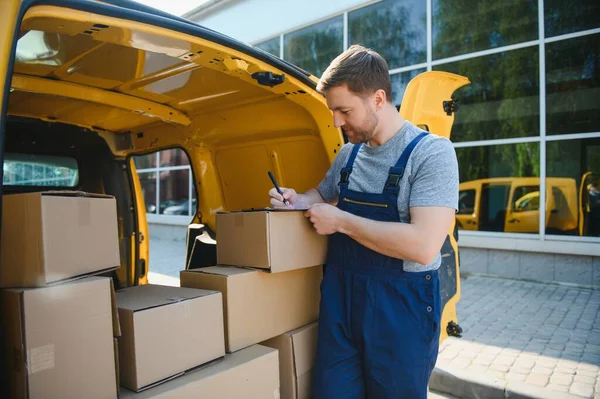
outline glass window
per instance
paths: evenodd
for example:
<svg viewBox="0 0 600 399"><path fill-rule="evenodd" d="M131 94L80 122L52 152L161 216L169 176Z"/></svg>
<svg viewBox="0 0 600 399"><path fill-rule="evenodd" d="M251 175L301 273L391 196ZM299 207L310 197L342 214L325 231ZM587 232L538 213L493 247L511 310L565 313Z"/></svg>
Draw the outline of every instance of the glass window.
<svg viewBox="0 0 600 399"><path fill-rule="evenodd" d="M320 77L331 61L343 51L343 17L339 16L310 26L284 36L284 59L302 68L318 77Z"/></svg>
<svg viewBox="0 0 600 399"><path fill-rule="evenodd" d="M471 189L472 190L461 190L459 193L459 207L458 214L471 214L474 212L476 195L476 191Z"/></svg>
<svg viewBox="0 0 600 399"><path fill-rule="evenodd" d="M556 134L595 132L600 131L600 68L600 33L573 39L546 44L546 86L547 98L546 102L547 118L547 131L549 135Z"/></svg>
<svg viewBox="0 0 600 399"><path fill-rule="evenodd" d="M513 193L512 204L512 209L516 212L536 211L539 210L539 205L540 189L539 185L531 185L529 186L516 186Z"/></svg>
<svg viewBox="0 0 600 399"><path fill-rule="evenodd" d="M156 166L156 159L157 161L156 153L145 155L140 156L136 156L134 157L134 161L136 169L142 169L155 168Z"/></svg>
<svg viewBox="0 0 600 399"><path fill-rule="evenodd" d="M600 3L596 0L573 0L569 1L561 0L544 0L545 14L545 31L546 37L554 36L586 30L600 27Z"/></svg>
<svg viewBox="0 0 600 399"><path fill-rule="evenodd" d="M427 70L424 68L411 71L391 75L391 79L393 99L394 104L396 107L400 107L402 100L408 84L412 79L421 73L425 72Z"/></svg>
<svg viewBox="0 0 600 399"><path fill-rule="evenodd" d="M502 1L490 0L477 1L469 0L432 0L433 59L439 59L534 40L538 39L538 0L506 0Z"/></svg>
<svg viewBox="0 0 600 399"><path fill-rule="evenodd" d="M385 0L376 4L348 13L348 38L350 44L360 44L373 49L381 54L386 60L390 69L393 69L414 64L427 62L426 27L426 2L422 0Z"/></svg>
<svg viewBox="0 0 600 399"><path fill-rule="evenodd" d="M157 153L134 157L143 191L147 213L165 215L190 216L196 214L197 203L189 159L186 153L182 149L176 148L161 151ZM159 165L155 165L158 157Z"/></svg>
<svg viewBox="0 0 600 399"><path fill-rule="evenodd" d="M459 228L463 230L471 230L520 233L537 233L539 229L539 212L515 212L514 204L532 200L527 194L537 191L529 187L539 186L539 170L540 160L538 143L523 143L491 146L456 148L459 164L460 178L459 211L457 217Z"/></svg>
<svg viewBox="0 0 600 399"><path fill-rule="evenodd" d="M277 57L281 56L280 55L280 39L281 38L278 37L271 39L255 45L255 47L257 47Z"/></svg>
<svg viewBox="0 0 600 399"><path fill-rule="evenodd" d="M451 72L468 77L472 83L456 91L454 96L461 103L452 130L452 141L457 142L535 136L539 135L539 85L538 50L537 46L436 66L436 70Z"/></svg>
<svg viewBox="0 0 600 399"><path fill-rule="evenodd" d="M190 172L188 168L183 170L168 170L160 172L160 205L159 209L161 214L170 215L189 215L189 210L190 192L189 188L190 180Z"/></svg>
<svg viewBox="0 0 600 399"><path fill-rule="evenodd" d="M547 142L547 192L552 192L547 211L548 222L546 228L548 234L600 237L600 138L583 139Z"/></svg>
<svg viewBox="0 0 600 399"><path fill-rule="evenodd" d="M62 187L76 187L79 182L79 174L77 161L73 158L27 154L22 154L6 153L3 166L3 185L8 186Z"/></svg>
<svg viewBox="0 0 600 399"><path fill-rule="evenodd" d="M153 214L157 213L156 195L157 185L156 172L139 172L138 174L142 189L146 210L147 213Z"/></svg>

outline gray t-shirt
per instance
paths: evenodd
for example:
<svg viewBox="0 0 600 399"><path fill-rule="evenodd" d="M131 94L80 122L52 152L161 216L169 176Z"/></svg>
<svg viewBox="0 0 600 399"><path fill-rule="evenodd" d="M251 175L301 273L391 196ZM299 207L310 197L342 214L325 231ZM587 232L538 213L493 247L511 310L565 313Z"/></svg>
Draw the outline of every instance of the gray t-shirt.
<svg viewBox="0 0 600 399"><path fill-rule="evenodd" d="M412 152L399 187L398 204L400 222L410 223L410 208L427 206L448 207L458 210L458 189L459 185L458 166L455 150L449 140L430 133L420 141ZM393 138L379 147L372 147L367 143L363 144L356 157L349 180L349 190L381 194L390 168L396 163L402 152L411 141L423 131L407 121ZM336 201L340 193L339 181L341 168L345 166L351 153L353 145L349 143L342 147L325 177L317 188L323 198L328 202ZM440 253L429 266L407 261L404 264L404 271L424 271L438 269L441 263Z"/></svg>

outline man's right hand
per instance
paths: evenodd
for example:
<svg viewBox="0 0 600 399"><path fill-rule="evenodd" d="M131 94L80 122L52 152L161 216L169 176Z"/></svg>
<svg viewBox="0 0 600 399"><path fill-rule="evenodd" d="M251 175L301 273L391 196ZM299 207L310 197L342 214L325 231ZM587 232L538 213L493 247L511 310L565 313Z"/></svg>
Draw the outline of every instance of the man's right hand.
<svg viewBox="0 0 600 399"><path fill-rule="evenodd" d="M282 193L283 191L283 196L279 194L275 188L272 188L269 192L269 196L271 197L270 202L273 207L277 209L294 209L296 204L298 203L298 195L294 189L288 189L281 187ZM289 205L286 205L283 201L284 197L288 201Z"/></svg>

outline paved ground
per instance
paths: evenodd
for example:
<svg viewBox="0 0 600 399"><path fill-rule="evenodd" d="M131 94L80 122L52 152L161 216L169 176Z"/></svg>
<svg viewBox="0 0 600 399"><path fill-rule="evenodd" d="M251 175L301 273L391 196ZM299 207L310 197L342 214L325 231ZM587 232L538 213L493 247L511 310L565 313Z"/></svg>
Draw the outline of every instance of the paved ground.
<svg viewBox="0 0 600 399"><path fill-rule="evenodd" d="M464 330L463 339L451 338L444 342L440 349L438 366L469 371L508 381L525 382L537 387L545 387L557 392L569 393L587 398L600 398L600 291L555 285L482 277L470 277L462 281L462 298L458 306L459 323Z"/></svg>
<svg viewBox="0 0 600 399"><path fill-rule="evenodd" d="M442 344L437 365L447 370L457 370L496 379L500 381L525 383L533 388L546 389L557 394L568 393L582 397L600 399L600 291L559 285L535 283L513 280L473 276L462 279L462 297L458 307L459 323L464 330L463 338L450 338ZM183 241L157 240L150 238L151 264L150 282L163 284L178 285L179 271L184 268L185 246ZM431 398L445 398L439 394L432 394Z"/></svg>

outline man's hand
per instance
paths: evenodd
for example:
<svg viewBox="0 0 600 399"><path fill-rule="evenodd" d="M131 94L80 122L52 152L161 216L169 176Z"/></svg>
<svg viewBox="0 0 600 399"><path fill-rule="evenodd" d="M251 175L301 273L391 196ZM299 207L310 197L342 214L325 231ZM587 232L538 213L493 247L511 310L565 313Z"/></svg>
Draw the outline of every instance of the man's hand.
<svg viewBox="0 0 600 399"><path fill-rule="evenodd" d="M270 202L273 207L277 209L307 209L315 204L324 203L324 200L316 189L311 189L302 194L297 194L295 190L290 188L289 189L281 187L283 194L283 196L279 194L275 188L272 188L269 192L269 196L271 197ZM283 200L284 198L288 200L289 206L286 206Z"/></svg>
<svg viewBox="0 0 600 399"><path fill-rule="evenodd" d="M323 235L329 235L337 232L341 221L344 217L346 213L338 208L329 204L324 203L320 203L312 206L304 215L313 223L313 226L318 234Z"/></svg>
<svg viewBox="0 0 600 399"><path fill-rule="evenodd" d="M270 202L273 207L277 209L294 209L298 203L298 195L294 189L288 189L281 187L282 193L283 191L283 196L279 194L275 188L272 188L269 192L269 196L271 197ZM288 201L289 205L287 205L282 201L285 199Z"/></svg>

